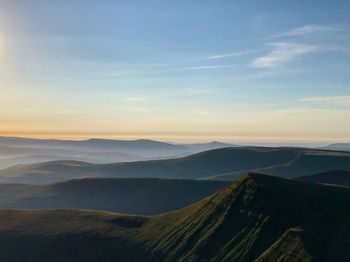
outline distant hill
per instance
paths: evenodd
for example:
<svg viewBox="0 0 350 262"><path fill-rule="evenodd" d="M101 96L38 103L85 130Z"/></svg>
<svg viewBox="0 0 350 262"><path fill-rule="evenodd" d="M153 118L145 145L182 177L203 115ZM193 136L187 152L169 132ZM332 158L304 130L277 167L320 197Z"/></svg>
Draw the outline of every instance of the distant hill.
<svg viewBox="0 0 350 262"><path fill-rule="evenodd" d="M225 143L220 142L216 141L212 141L214 142L205 143L189 144L185 144L185 145L193 150L193 151L198 152L210 150L222 148L233 147L239 147L236 145Z"/></svg>
<svg viewBox="0 0 350 262"><path fill-rule="evenodd" d="M350 261L350 243L349 239L350 229L350 189L309 183L255 174L250 174L210 196L192 205L180 210L153 217L124 216L119 214L102 212L69 210L36 211L24 210L0 210L0 241L2 249L0 261L38 261L54 259L60 261L234 261Z"/></svg>
<svg viewBox="0 0 350 262"><path fill-rule="evenodd" d="M95 139L95 138L84 140L68 140L46 139L19 138L19 137L0 137L0 146L34 147L54 147L69 148L73 146L77 147L98 149L101 148L122 148L153 149L155 148L160 149L166 149L183 148L183 145L176 145L168 143L150 140L146 139L130 140L122 140L100 139Z"/></svg>
<svg viewBox="0 0 350 262"><path fill-rule="evenodd" d="M98 163L104 163L134 161L156 159L171 158L185 156L195 153L212 149L234 146L235 145L217 142L213 142L200 144L182 144L168 143L144 139L134 140L120 140L100 139L76 140L62 140L40 139L35 139L11 137L0 137L0 169L7 168L19 164L28 164L40 162L62 160L71 160Z"/></svg>
<svg viewBox="0 0 350 262"><path fill-rule="evenodd" d="M322 148L325 149L329 150L344 151L350 151L350 143L334 143L336 144L331 144L326 147Z"/></svg>
<svg viewBox="0 0 350 262"><path fill-rule="evenodd" d="M291 178L295 177L308 175L335 170L350 170L350 153L326 150L295 148L284 148L284 150L293 152L296 154L289 160L284 163L275 165L273 164L267 167L256 168L252 168L248 170L243 170L227 172L220 173L206 178L206 179L221 180L227 180L232 181L236 179L244 172L248 171L271 175Z"/></svg>
<svg viewBox="0 0 350 262"><path fill-rule="evenodd" d="M73 180L65 182L47 185L33 185L11 184L0 185L0 208L50 209L78 209L101 210L133 214L147 215L158 214L178 209L197 201L219 190L227 184L227 182L217 181L173 180L168 179L106 179L91 179Z"/></svg>
<svg viewBox="0 0 350 262"><path fill-rule="evenodd" d="M237 147L211 150L191 155L186 157L162 160L143 161L107 164L93 164L85 162L71 161L59 161L49 162L27 165L21 165L0 171L0 183L17 183L40 184L51 183L78 178L107 177L121 177L138 178L142 177L165 178L200 179L234 180L240 175L248 171L286 177L294 177L312 174L334 170L350 170L350 153L312 149L296 148ZM228 176L228 172L234 174L232 179ZM224 174L224 178L219 177Z"/></svg>
<svg viewBox="0 0 350 262"><path fill-rule="evenodd" d="M300 180L318 183L329 184L345 186L350 186L350 172L348 171L336 170L338 171L333 171L312 175L308 176L304 176L295 178L295 179Z"/></svg>
<svg viewBox="0 0 350 262"><path fill-rule="evenodd" d="M291 149L261 148L250 147L246 148L226 148L207 151L182 158L162 160L132 162L108 164L93 164L84 162L70 161L58 161L27 165L21 165L1 171L0 172L0 183L26 183L35 184L50 183L78 178L97 177L142 177L165 178L174 178L197 179L221 173L233 171L242 171L282 164L288 162L297 157L299 150Z"/></svg>

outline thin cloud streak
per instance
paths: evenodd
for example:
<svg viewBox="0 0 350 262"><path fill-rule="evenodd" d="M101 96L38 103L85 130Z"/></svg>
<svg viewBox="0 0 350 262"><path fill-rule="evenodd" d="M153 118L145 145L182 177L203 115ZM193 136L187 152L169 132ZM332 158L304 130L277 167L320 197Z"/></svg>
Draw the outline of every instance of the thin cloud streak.
<svg viewBox="0 0 350 262"><path fill-rule="evenodd" d="M150 97L146 96L136 96L132 97L129 97L123 100L126 102L140 102L149 101L150 99Z"/></svg>
<svg viewBox="0 0 350 262"><path fill-rule="evenodd" d="M331 26L313 25L307 25L300 27L290 30L290 31L283 34L281 35L288 36L297 36L310 34L320 32L331 32L344 31L340 28L335 26Z"/></svg>
<svg viewBox="0 0 350 262"><path fill-rule="evenodd" d="M316 97L311 97L300 99L300 102L307 102L316 103L335 104L350 105L350 96L318 96Z"/></svg>
<svg viewBox="0 0 350 262"><path fill-rule="evenodd" d="M285 65L286 63L290 62L299 57L315 52L317 49L317 47L312 45L296 43L281 42L279 43L270 43L269 45L273 47L273 50L268 53L267 54L257 58L252 62L251 66L258 68L271 68Z"/></svg>
<svg viewBox="0 0 350 262"><path fill-rule="evenodd" d="M254 53L261 51L259 50L249 50L251 51L246 51L231 53L219 54L210 56L206 59L211 60L222 59L235 57L240 56L248 55Z"/></svg>
<svg viewBox="0 0 350 262"><path fill-rule="evenodd" d="M311 25L306 25L294 28L288 31L270 36L262 39L269 40L275 39L277 38L294 37L303 36L316 33L337 32L345 31L342 27L334 25L313 25L309 24Z"/></svg>
<svg viewBox="0 0 350 262"><path fill-rule="evenodd" d="M176 69L178 70L208 70L215 69L228 68L240 66L236 64L231 64L229 65L206 65L196 66L180 68Z"/></svg>

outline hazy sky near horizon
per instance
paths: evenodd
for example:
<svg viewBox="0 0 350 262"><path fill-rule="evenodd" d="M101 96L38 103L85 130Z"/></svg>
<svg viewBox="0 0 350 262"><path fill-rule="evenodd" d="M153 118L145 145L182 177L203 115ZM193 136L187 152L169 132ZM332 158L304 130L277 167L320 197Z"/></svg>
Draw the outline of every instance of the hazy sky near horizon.
<svg viewBox="0 0 350 262"><path fill-rule="evenodd" d="M182 0L174 1L146 0L142 1L74 0L69 1L19 0L0 0L0 135L69 138L106 137L113 138L151 138L171 140L213 139L231 141L239 140L286 141L350 141L350 1L288 1L284 0L220 1L208 0L194 1Z"/></svg>

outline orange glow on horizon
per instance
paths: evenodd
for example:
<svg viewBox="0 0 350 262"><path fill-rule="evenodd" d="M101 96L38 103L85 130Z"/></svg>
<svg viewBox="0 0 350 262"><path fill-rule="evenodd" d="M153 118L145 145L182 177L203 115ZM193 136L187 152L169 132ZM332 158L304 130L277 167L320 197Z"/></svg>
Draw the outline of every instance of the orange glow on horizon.
<svg viewBox="0 0 350 262"><path fill-rule="evenodd" d="M12 132L0 132L0 136L9 137L36 138L34 139L50 139L73 140L83 140L92 138L105 139L130 140L141 139L150 139L164 141L172 141L176 142L185 141L221 141L254 142L262 142L260 143L269 142L306 142L304 143L313 142L343 142L350 141L350 138L313 137L284 136L262 135L246 135L248 136L229 134L192 134L170 133L129 133L107 132L102 133L66 132L27 132L16 131Z"/></svg>

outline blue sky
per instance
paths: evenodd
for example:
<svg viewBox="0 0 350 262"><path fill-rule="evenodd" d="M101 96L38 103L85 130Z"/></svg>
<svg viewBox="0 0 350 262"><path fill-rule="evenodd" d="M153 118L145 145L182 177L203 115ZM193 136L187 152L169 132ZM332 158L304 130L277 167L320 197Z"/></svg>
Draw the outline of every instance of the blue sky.
<svg viewBox="0 0 350 262"><path fill-rule="evenodd" d="M77 138L96 137L130 138L143 137L170 140L285 141L350 141L350 73L350 33L350 1L151 1L99 1L95 0L51 1L34 0L10 1L0 1L0 108L1 134L43 137Z"/></svg>

